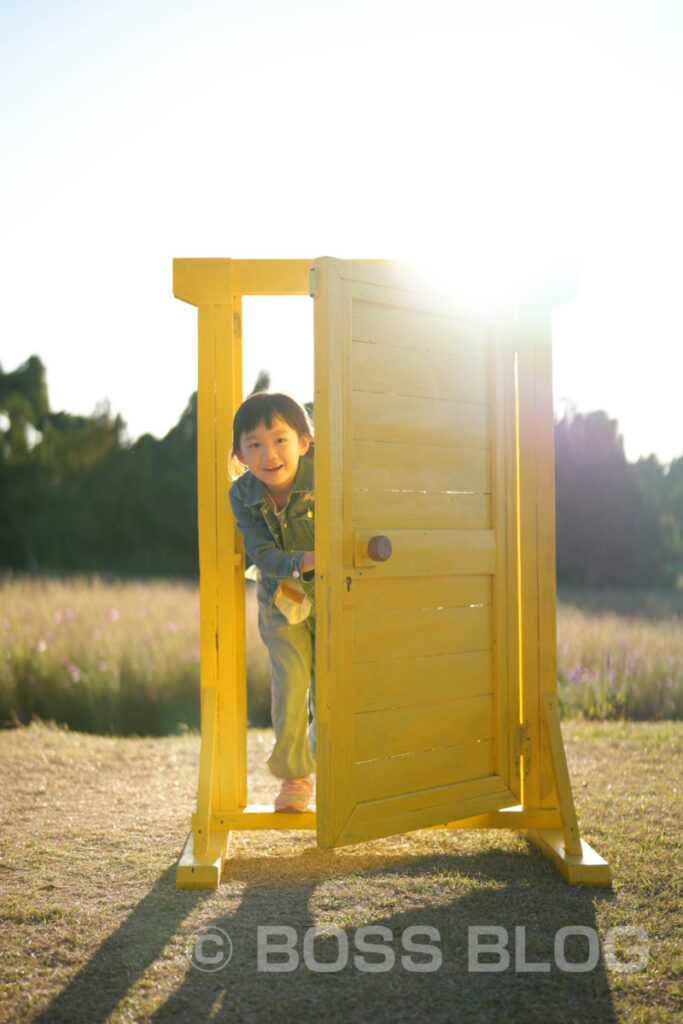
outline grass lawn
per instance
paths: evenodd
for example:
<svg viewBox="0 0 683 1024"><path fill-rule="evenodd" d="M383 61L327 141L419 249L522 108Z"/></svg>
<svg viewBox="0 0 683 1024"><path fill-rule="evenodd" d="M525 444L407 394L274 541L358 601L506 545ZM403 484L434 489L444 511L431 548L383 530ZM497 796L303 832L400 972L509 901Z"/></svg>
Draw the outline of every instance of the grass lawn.
<svg viewBox="0 0 683 1024"><path fill-rule="evenodd" d="M221 885L216 892L176 892L175 863L187 835L195 799L199 738L193 734L142 739L87 735L36 724L0 733L2 937L0 963L0 1023L77 1022L336 1021L591 1022L680 1020L683 1012L680 966L681 723L587 722L572 720L562 724L582 835L611 865L615 884L611 890L570 887L522 836L497 832L468 833L427 830L334 851L320 851L311 832L257 832L235 835ZM258 970L258 928L289 926L299 963L294 971ZM248 735L251 802L269 802L275 788L263 765L272 733L254 729ZM468 970L468 951L475 927L493 928L510 957L509 967L491 953L474 958L480 967L499 963L505 970ZM220 928L232 941L232 959L216 971L199 970L190 959L200 948L204 968L216 945L197 946L197 936L206 928ZM357 928L369 925L389 930L364 938L379 945L375 954L364 952ZM601 952L595 967L589 961L595 935ZM411 942L428 947L421 953L411 949Z"/></svg>

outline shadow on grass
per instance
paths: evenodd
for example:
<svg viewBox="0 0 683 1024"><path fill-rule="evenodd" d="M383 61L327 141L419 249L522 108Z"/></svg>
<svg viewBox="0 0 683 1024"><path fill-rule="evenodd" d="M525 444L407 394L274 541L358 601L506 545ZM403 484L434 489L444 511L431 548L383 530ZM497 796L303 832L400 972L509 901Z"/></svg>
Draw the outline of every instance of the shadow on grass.
<svg viewBox="0 0 683 1024"><path fill-rule="evenodd" d="M535 850L389 858L380 860L355 850L352 855L309 848L298 857L238 858L227 863L228 880L246 885L238 911L204 924L229 935L233 953L227 965L211 970L221 964L221 940L202 946L204 970L190 964L183 982L151 1018L158 1024L208 1020L255 1022L270 1020L345 1022L428 1020L432 1022L599 1022L605 1024L616 1021L604 961L590 967L588 930L597 939L595 902L612 896L602 891L568 886ZM267 970L258 970L258 927L289 927L295 953L268 953ZM504 970L492 970L505 954L471 954L479 970L469 967L469 927L497 928L497 933L480 940L504 945L511 958ZM379 953L364 952L357 946L356 923L390 930L367 939L380 946ZM341 934L319 933L304 958L304 936L316 920L339 926ZM426 934L413 933L413 941L427 947L422 953L410 949L410 928L432 930ZM520 961L521 942L515 947L516 928L525 928L525 951ZM562 928L571 931L561 943L556 956L556 935ZM293 970L273 971L274 963L295 966ZM353 960L362 952L365 972ZM528 965L542 962L548 966L538 970Z"/></svg>
<svg viewBox="0 0 683 1024"><path fill-rule="evenodd" d="M92 958L34 1020L31 1024L97 1024L107 1020L116 1006L146 969L160 957L163 950L184 920L201 900L212 894L201 892L175 892L175 865L173 865L162 874L155 885L120 926L102 944Z"/></svg>
<svg viewBox="0 0 683 1024"><path fill-rule="evenodd" d="M242 856L228 862L223 884L240 883L245 888L238 911L204 922L203 928L219 928L231 938L233 956L222 966L220 945L209 941L201 949L203 970L189 962L182 982L153 1015L142 1018L161 1024L201 1024L210 1020L256 1022L274 1019L302 1022L406 1022L414 1020L480 1022L617 1022L603 960L589 970L569 971L572 962L579 967L589 960L589 945L582 928L597 935L595 904L612 893L566 885L535 849L382 857L355 848L351 851L322 851L312 845L296 856ZM174 866L163 873L149 893L32 1024L98 1024L105 1021L148 968L159 959L184 920L203 899L217 900L214 892L177 892ZM268 953L267 970L258 970L258 927L293 928L295 954ZM492 970L505 954L469 953L469 929L474 926L499 929L479 940L504 946L511 960L504 970ZM304 935L321 919L340 928L336 935L322 930L304 958ZM356 924L390 930L367 938L380 952L365 951L359 947ZM555 936L563 928L573 931L562 944L558 963ZM521 949L514 929L525 927L524 958L515 965ZM273 965L295 963L295 970L275 971ZM528 966L541 961L549 966L538 972ZM360 955L367 970L360 970L354 958ZM467 963L476 960L478 972Z"/></svg>

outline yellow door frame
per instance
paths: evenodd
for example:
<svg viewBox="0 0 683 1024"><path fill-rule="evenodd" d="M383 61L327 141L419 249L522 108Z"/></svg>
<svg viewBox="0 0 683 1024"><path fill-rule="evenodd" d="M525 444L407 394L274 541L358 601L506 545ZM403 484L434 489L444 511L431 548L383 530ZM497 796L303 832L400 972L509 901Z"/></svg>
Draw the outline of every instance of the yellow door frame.
<svg viewBox="0 0 683 1024"><path fill-rule="evenodd" d="M309 295L312 260L175 259L173 263L173 295L198 308L198 397L197 402L201 684L201 738L197 806L176 873L177 888L215 888L219 882L232 830L316 828L315 812L276 814L272 807L250 806L247 799L244 556L241 538L230 512L228 463L233 415L242 400L242 296L247 295ZM520 720L508 723L520 783L521 805L450 823L441 827L523 829L570 883L611 885L610 866L580 838L559 724L557 693L553 421L550 308L572 295L536 289L516 314L516 404L508 415L516 443L512 488L517 497L514 537L508 536L508 548L516 562L516 594L508 589L508 619L519 642Z"/></svg>

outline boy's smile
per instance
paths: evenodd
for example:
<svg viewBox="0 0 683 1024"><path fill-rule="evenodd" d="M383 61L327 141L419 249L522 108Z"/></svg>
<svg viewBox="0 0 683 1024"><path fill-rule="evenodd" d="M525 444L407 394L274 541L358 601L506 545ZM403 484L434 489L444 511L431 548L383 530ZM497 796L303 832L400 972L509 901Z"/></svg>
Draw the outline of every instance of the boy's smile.
<svg viewBox="0 0 683 1024"><path fill-rule="evenodd" d="M265 486L279 507L283 507L286 501L298 470L299 458L307 452L310 444L310 438L304 435L300 437L282 418L274 416L269 430L263 421L247 434L243 434L240 442L239 459Z"/></svg>

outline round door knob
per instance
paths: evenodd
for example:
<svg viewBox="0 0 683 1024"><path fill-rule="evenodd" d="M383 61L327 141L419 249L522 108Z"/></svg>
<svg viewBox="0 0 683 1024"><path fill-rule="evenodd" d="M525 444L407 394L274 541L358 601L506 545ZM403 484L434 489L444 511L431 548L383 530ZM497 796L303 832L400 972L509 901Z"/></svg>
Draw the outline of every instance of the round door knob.
<svg viewBox="0 0 683 1024"><path fill-rule="evenodd" d="M371 538L368 544L368 557L374 561L381 562L387 561L392 553L392 544L388 537L380 535Z"/></svg>

